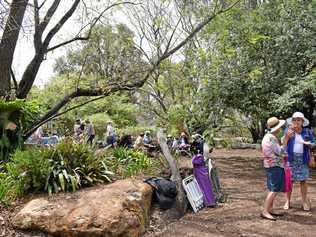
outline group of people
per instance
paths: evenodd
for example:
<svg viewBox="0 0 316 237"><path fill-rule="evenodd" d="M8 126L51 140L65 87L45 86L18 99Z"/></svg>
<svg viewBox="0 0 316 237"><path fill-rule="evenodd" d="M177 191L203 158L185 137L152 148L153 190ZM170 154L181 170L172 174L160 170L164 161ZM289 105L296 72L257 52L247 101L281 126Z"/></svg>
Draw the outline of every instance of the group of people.
<svg viewBox="0 0 316 237"><path fill-rule="evenodd" d="M52 132L44 131L42 127L38 127L35 132L26 140L25 144L38 145L42 145L46 146L55 145L61 140L61 138L58 134L57 130L54 129Z"/></svg>
<svg viewBox="0 0 316 237"><path fill-rule="evenodd" d="M146 150L150 152L154 151L158 149L158 145L156 143L155 145L150 131L144 131L146 132L141 132L136 139L134 144L133 147L134 149L141 150Z"/></svg>
<svg viewBox="0 0 316 237"><path fill-rule="evenodd" d="M84 143L86 140L87 144L88 144L92 145L95 137L95 130L93 125L88 119L84 121L84 122L79 119L77 119L74 126L74 138L77 142ZM115 130L111 121L110 121L106 123L105 131L106 129L105 134L104 142L101 142L106 146L111 146L115 147L117 142L117 138Z"/></svg>
<svg viewBox="0 0 316 237"><path fill-rule="evenodd" d="M285 203L283 208L288 211L291 207L292 182L299 182L300 184L302 203L302 209L305 211L310 211L311 205L307 195L308 191L307 181L309 177L309 163L312 158L310 150L315 146L315 140L312 130L308 128L309 122L301 112L295 112L292 116L286 120L282 120L275 117L272 117L267 120L267 125L268 131L262 141L263 164L265 168L266 172L268 193L264 203L263 211L261 213L261 217L275 222L277 216L283 214L273 213L273 203L275 198L279 192L285 192ZM284 135L280 140L279 138L284 131Z"/></svg>
<svg viewBox="0 0 316 237"><path fill-rule="evenodd" d="M74 130L74 139L78 142L82 143L86 140L87 143L91 145L92 145L93 141L95 137L95 130L93 125L88 118L84 121L80 121L82 120L78 119L75 121Z"/></svg>
<svg viewBox="0 0 316 237"><path fill-rule="evenodd" d="M192 141L190 142L188 135L184 132L183 131L180 135L180 137L178 139L169 134L167 137L167 144L170 150L181 154L188 155L186 154L190 155L190 151L192 153L196 153L197 151L198 148L201 153L203 149L204 148L200 145L203 144L203 138L200 134L196 134L192 135Z"/></svg>

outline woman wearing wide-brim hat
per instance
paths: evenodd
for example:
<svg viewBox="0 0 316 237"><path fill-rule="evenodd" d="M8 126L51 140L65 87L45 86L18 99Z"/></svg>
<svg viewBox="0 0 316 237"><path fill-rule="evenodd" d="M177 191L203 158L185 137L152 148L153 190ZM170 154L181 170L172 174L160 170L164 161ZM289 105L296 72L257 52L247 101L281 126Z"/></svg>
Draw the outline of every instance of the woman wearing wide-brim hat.
<svg viewBox="0 0 316 237"><path fill-rule="evenodd" d="M283 159L284 149L280 144L277 136L280 132L283 125L285 125L285 120L280 120L276 117L272 117L267 120L267 125L268 131L264 137L262 141L263 164L265 168L266 172L268 193L265 201L263 210L261 214L262 218L273 221L277 220L273 217L279 215L272 212L273 204L274 200L278 193L284 191L284 182L285 176L283 164Z"/></svg>
<svg viewBox="0 0 316 237"><path fill-rule="evenodd" d="M303 113L299 112L295 112L291 118L287 119L287 123L289 124L289 128L285 132L284 145L288 154L288 158L292 171L292 182L300 182L301 193L302 199L302 206L304 211L310 211L310 203L307 197L307 193L308 187L306 182L309 177L309 168L308 166L310 158L310 149L315 143L314 135L310 129L306 127L309 123L308 119L305 118ZM286 202L283 209L289 209L290 205L291 191L286 194Z"/></svg>

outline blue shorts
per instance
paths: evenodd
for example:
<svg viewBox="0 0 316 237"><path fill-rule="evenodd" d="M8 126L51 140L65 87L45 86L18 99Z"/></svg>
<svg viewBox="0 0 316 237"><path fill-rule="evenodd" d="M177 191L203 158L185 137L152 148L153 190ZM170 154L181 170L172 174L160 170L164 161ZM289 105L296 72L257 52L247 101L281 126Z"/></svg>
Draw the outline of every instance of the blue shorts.
<svg viewBox="0 0 316 237"><path fill-rule="evenodd" d="M276 166L277 167L266 168L267 183L267 187L270 192L284 192L285 183L284 185L285 177L285 173L283 168Z"/></svg>

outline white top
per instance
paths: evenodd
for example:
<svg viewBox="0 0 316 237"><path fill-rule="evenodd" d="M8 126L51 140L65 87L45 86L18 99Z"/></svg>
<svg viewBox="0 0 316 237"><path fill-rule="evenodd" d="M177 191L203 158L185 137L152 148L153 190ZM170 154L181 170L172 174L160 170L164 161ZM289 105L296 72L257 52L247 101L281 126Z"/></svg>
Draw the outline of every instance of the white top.
<svg viewBox="0 0 316 237"><path fill-rule="evenodd" d="M112 136L114 133L114 129L112 125L110 124L108 124L106 128L106 136Z"/></svg>
<svg viewBox="0 0 316 237"><path fill-rule="evenodd" d="M293 152L296 153L303 154L303 145L304 141L301 135L300 134L296 134L295 132L295 139L294 148Z"/></svg>

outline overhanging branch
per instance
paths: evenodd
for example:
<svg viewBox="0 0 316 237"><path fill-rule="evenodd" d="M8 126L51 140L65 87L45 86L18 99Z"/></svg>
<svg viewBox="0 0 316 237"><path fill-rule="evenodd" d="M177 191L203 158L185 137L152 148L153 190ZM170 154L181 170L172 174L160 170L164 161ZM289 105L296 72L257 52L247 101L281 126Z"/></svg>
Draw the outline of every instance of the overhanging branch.
<svg viewBox="0 0 316 237"><path fill-rule="evenodd" d="M83 105L110 95L118 91L130 90L134 90L143 86L150 76L156 69L163 60L169 57L176 52L181 48L190 40L202 29L210 22L213 20L216 15L226 12L236 5L241 0L239 0L227 8L218 12L217 14L214 14L196 26L190 34L182 41L172 49L164 54L158 58L156 62L152 64L152 66L141 80L128 84L113 84L105 90L99 89L95 90L87 89L81 89L79 88L70 94L65 96L62 100L55 105L51 110L38 121L34 124L30 130L26 132L25 137L26 138L32 134L37 128L48 121L69 111L69 109L65 111L58 114L58 112L60 109L74 98L84 96L99 96L99 97L86 102ZM70 110L75 108L80 107L80 105L77 105Z"/></svg>

